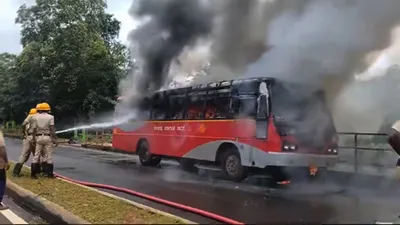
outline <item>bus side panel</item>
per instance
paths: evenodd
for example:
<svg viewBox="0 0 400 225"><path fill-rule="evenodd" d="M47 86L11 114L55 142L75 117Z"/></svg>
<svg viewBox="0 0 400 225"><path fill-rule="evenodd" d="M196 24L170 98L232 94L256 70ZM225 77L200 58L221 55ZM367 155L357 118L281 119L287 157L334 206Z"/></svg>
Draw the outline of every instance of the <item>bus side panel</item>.
<svg viewBox="0 0 400 225"><path fill-rule="evenodd" d="M234 120L216 120L212 121L200 120L194 120L192 121L150 121L148 122L140 128L131 132L122 130L117 128L113 136L113 146L115 148L131 152L135 152L136 143L140 138L144 138L148 140L150 145L150 151L154 154L164 155L177 157L181 157L197 147L204 144L220 140L234 140L237 135L237 132L243 132Z"/></svg>
<svg viewBox="0 0 400 225"><path fill-rule="evenodd" d="M141 135L145 137L149 140L151 147L151 152L154 154L171 156L176 157L182 157L189 152L199 146L218 140L233 140L230 127L234 126L233 121L197 121L170 121L166 122L155 121L149 122L145 129L138 130L135 135Z"/></svg>
<svg viewBox="0 0 400 225"><path fill-rule="evenodd" d="M269 123L268 130L268 140L255 139L255 121L250 119L242 119L240 120L204 120L182 121L149 121L140 128L132 132L124 131L116 127L113 137L113 147L117 149L129 152L135 152L138 141L142 138L147 139L150 145L150 151L154 154L171 156L176 157L182 157L202 145L213 142L224 141L237 141L267 152L269 151L276 152L281 151L281 141L272 122ZM207 154L215 154L219 146L209 145L216 149L207 149ZM214 158L216 155L212 155L207 158ZM204 159L203 155L200 159Z"/></svg>
<svg viewBox="0 0 400 225"><path fill-rule="evenodd" d="M136 145L139 139L138 140L138 136L131 135L130 133L124 133L120 132L122 133L113 134L112 141L112 145L114 149L117 149L122 151L131 152L135 152L136 150Z"/></svg>

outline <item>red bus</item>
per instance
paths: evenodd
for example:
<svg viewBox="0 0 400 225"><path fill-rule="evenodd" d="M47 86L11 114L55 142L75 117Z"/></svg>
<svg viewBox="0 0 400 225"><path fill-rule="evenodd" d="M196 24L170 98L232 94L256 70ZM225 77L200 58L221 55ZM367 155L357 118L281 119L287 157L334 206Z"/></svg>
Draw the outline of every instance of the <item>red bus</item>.
<svg viewBox="0 0 400 225"><path fill-rule="evenodd" d="M332 166L337 160L337 149L338 137L331 116L325 105L323 91L315 91L301 99L294 90L300 88L271 78L253 78L218 82L176 89L160 91L145 99L140 106L142 113L140 120L133 121L121 125L113 129L113 148L138 154L142 166L155 166L159 164L162 158L176 158L184 166L192 166L197 163L210 162L221 167L226 177L231 180L239 182L246 178L250 170L276 168L297 167L308 168L312 166L318 168ZM302 126L310 126L297 122L302 115L321 119L316 123L319 128L318 133L306 133ZM305 115L309 107L317 107L319 115ZM275 178L280 179L282 172L274 173ZM120 109L117 104L116 111L117 116Z"/></svg>

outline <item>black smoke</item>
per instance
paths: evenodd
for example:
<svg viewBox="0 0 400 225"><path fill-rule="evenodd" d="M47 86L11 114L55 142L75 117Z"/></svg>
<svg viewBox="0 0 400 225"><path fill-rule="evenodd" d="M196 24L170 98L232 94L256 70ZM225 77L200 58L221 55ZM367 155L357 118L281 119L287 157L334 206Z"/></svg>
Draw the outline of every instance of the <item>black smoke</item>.
<svg viewBox="0 0 400 225"><path fill-rule="evenodd" d="M205 37L212 32L212 15L211 10L201 3L204 2L197 0L169 0L165 1L155 0L139 0L134 2L131 11L132 16L141 19L148 20L137 29L133 30L130 36L130 40L136 48L138 55L141 60L141 71L135 82L137 88L136 91L141 94L147 93L161 88L167 78L171 62L176 59L185 48L193 46L200 38Z"/></svg>

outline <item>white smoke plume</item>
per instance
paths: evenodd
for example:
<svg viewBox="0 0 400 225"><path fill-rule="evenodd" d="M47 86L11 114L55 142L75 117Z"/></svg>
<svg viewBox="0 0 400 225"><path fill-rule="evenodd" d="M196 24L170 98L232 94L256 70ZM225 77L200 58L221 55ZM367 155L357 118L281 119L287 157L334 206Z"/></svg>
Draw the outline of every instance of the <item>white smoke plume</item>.
<svg viewBox="0 0 400 225"><path fill-rule="evenodd" d="M316 89L321 88L325 90L330 109L334 112L336 122L339 128L341 124L351 124L350 131L377 131L386 113L376 111L383 110L393 110L386 106L382 108L383 104L368 104L367 100L373 102L384 101L383 96L385 92L382 88L377 88L373 95L367 90L373 90L374 85L370 83L369 88L360 86L356 93L353 89L352 101L349 101L350 94L349 89L342 93L347 85L354 84L354 75L363 72L375 58L370 56L383 50L392 44L392 30L399 24L400 16L396 9L400 6L400 2L395 0L372 1L354 0L332 0L284 1L257 2L264 5L264 16L252 20L245 16L241 17L237 20L243 19L254 26L237 25L237 29L224 25L222 33L227 37L243 36L238 38L225 38L217 39L214 43L224 43L221 48L230 50L215 54L218 58L217 65L222 64L230 69L224 69L224 72L211 73L208 79L220 80L226 73L228 78L243 76L243 68L246 72L244 76L265 77L274 77L293 82L310 85ZM263 46L266 50L259 60L257 56L261 53L256 51L264 48L258 47L252 48L247 46ZM246 64L248 58L258 60L250 65ZM318 120L306 122L311 126L318 124ZM259 32L245 32L255 27ZM319 113L310 111L311 116ZM263 37L263 45L258 41ZM376 92L382 93L378 99ZM245 56L253 53L254 57ZM358 120L347 119L356 117ZM265 30L265 36L260 32ZM215 68L213 60L211 66ZM229 56L224 58L224 53ZM234 56L237 60L231 60ZM224 60L226 63L218 63ZM298 92L292 95L297 96ZM255 1L250 1L255 5ZM371 117L372 113L376 117Z"/></svg>

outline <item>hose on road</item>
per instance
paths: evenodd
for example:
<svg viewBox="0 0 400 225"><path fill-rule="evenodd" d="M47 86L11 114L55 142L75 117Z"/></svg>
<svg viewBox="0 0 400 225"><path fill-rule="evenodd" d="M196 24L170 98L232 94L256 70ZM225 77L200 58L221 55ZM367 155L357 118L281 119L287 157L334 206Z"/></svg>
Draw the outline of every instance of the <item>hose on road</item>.
<svg viewBox="0 0 400 225"><path fill-rule="evenodd" d="M171 207L175 208L200 215L226 224L245 224L213 213L196 208L163 199L153 196L125 188L118 187L110 185L95 183L76 180L70 178L59 174L55 174L56 177L78 184L90 187L106 189L119 192L124 193L138 197L158 203Z"/></svg>

